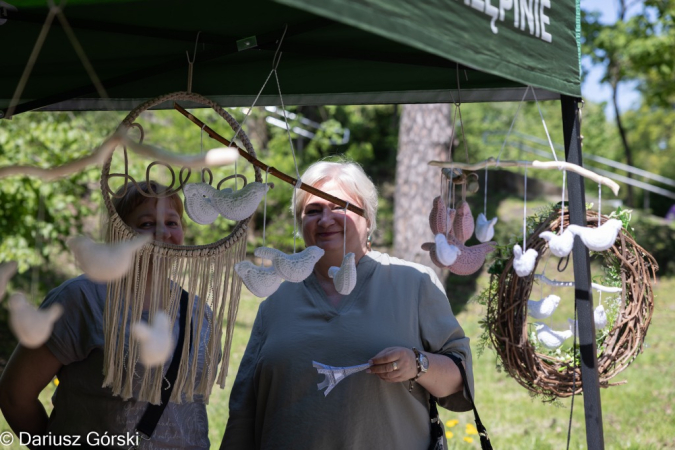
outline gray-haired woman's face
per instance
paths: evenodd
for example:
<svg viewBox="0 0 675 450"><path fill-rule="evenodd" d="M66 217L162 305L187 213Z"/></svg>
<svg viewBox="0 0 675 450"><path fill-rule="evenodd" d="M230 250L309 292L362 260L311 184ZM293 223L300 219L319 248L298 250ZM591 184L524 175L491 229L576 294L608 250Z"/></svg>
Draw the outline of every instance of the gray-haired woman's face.
<svg viewBox="0 0 675 450"><path fill-rule="evenodd" d="M334 251L342 251L345 237L344 228L346 218L346 252L354 252L359 257L367 252L366 242L368 231L368 227L366 219L350 211L345 214L344 208L321 198L314 196L309 196L301 212L303 238L307 246L315 245L323 249L327 252ZM362 207L358 200L345 193L335 181L330 180L316 187L329 194L347 201L357 206Z"/></svg>

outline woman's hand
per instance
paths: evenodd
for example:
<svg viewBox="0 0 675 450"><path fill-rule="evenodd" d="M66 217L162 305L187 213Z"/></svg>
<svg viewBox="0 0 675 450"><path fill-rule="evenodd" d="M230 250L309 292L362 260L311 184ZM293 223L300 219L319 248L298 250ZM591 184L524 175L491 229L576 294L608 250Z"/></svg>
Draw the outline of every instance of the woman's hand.
<svg viewBox="0 0 675 450"><path fill-rule="evenodd" d="M369 362L372 366L365 372L375 374L382 380L388 382L400 382L407 381L417 375L417 367L415 355L412 349L403 347L390 347L384 349L372 358Z"/></svg>

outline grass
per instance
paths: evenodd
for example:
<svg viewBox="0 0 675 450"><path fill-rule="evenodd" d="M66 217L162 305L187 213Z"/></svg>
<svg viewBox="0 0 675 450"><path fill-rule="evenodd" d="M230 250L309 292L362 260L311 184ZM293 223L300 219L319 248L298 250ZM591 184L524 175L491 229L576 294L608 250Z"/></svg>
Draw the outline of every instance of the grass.
<svg viewBox="0 0 675 450"><path fill-rule="evenodd" d="M655 313L646 340L646 349L626 371L616 377L614 381L627 380L627 384L601 390L605 449L652 449L675 448L675 418L673 411L675 400L675 385L673 378L675 364L670 347L675 340L675 302L670 294L675 290L675 278L660 280L656 288ZM571 399L565 399L556 404L542 403L539 399L531 398L528 392L505 374L497 371L495 354L488 349L479 357L474 346L474 372L477 391L476 401L481 417L489 432L495 449L560 449L566 446ZM227 382L224 390L215 387L208 406L210 439L213 448L218 448L227 422L229 394L253 324L259 301L245 292L241 300ZM467 434L467 424L473 424L473 413L455 413L440 409L443 423L456 419L457 424L446 429L454 434L448 441L451 449L481 448L476 435ZM467 334L475 345L482 331L477 323L483 312L481 306L470 301L457 315ZM583 396L575 398L570 449L586 449ZM41 400L51 410L50 398L54 388L51 384L41 395ZM488 279L483 275L477 279L478 290L486 285ZM9 429L4 419L0 417L0 432ZM465 442L464 437L473 438L473 443ZM4 448L21 448L16 444ZM561 307L566 308L563 301Z"/></svg>

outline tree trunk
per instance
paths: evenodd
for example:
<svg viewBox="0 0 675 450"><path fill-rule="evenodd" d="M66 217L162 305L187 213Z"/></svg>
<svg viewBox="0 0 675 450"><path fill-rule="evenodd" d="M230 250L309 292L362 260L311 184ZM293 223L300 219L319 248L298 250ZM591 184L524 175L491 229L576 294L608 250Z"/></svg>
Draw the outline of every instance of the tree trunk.
<svg viewBox="0 0 675 450"><path fill-rule="evenodd" d="M399 140L397 157L394 214L394 255L400 258L432 267L443 282L448 271L442 271L431 263L428 252L421 250L422 242L434 241L428 222L428 215L431 209L433 198L440 194L440 169L427 166L430 160L448 160L450 155L452 129L451 104L429 104L427 105L403 105L399 128Z"/></svg>

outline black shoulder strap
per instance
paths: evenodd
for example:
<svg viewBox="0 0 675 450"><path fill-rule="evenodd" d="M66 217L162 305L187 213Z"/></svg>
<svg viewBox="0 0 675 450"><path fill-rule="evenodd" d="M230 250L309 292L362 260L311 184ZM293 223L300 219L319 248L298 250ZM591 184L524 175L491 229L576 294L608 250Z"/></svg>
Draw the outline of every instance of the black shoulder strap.
<svg viewBox="0 0 675 450"><path fill-rule="evenodd" d="M175 384L180 363L184 342L189 295L184 289L181 295L180 304L179 334L177 344L169 367L165 376L169 383L169 388L161 390L161 402L159 405L149 404L141 419L135 429L142 433L149 439L152 435L157 425L164 410L168 404ZM192 323L190 329L190 345L192 345Z"/></svg>
<svg viewBox="0 0 675 450"><path fill-rule="evenodd" d="M492 448L487 431L481 421L474 403L464 367L460 358L455 355L449 354L448 356L454 361L458 368L462 377L464 388L472 407L475 417L476 427L480 437L481 447L484 450L492 450Z"/></svg>

